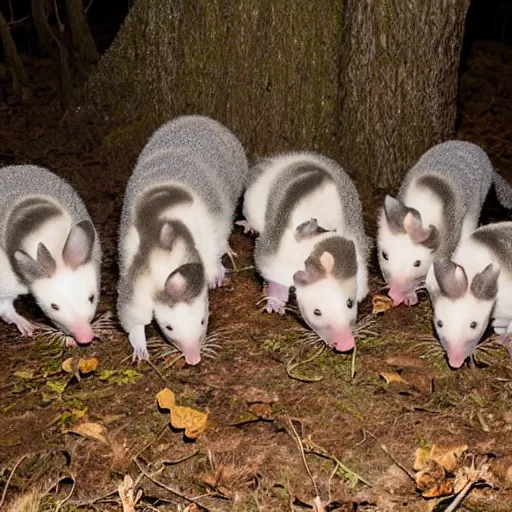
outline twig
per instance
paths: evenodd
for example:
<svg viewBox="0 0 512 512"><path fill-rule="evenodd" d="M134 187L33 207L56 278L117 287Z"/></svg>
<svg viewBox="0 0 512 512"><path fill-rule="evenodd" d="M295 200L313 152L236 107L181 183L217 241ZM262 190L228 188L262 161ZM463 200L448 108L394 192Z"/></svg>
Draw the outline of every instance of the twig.
<svg viewBox="0 0 512 512"><path fill-rule="evenodd" d="M16 470L21 463L29 454L24 454L18 461L13 468L9 477L5 485L4 490L2 494L2 496L0 500L0 510L1 510L8 488Z"/></svg>
<svg viewBox="0 0 512 512"><path fill-rule="evenodd" d="M6 23L9 26L11 26L22 23L23 22L30 18L30 15L28 15L18 20L12 20Z"/></svg>
<svg viewBox="0 0 512 512"><path fill-rule="evenodd" d="M312 481L316 496L319 496L318 486L317 488L316 482L311 472L305 456L305 452L303 444L301 439L293 425L292 419L286 414L288 422L293 433L295 437L304 465L311 480Z"/></svg>
<svg viewBox="0 0 512 512"><path fill-rule="evenodd" d="M152 475L148 474L145 470L140 464L137 458L133 458L133 460L138 467L142 474L156 485L172 493L188 502L196 504L198 507L206 512L210 510L199 503L193 498L189 497L177 490L155 479Z"/></svg>
<svg viewBox="0 0 512 512"><path fill-rule="evenodd" d="M146 362L156 373L162 381L164 385L168 385L167 384L164 378L160 372L154 364L148 359L147 358Z"/></svg>
<svg viewBox="0 0 512 512"><path fill-rule="evenodd" d="M463 488L456 497L445 510L445 512L452 512L456 510L462 501L469 492L472 486L475 482L471 479Z"/></svg>
<svg viewBox="0 0 512 512"><path fill-rule="evenodd" d="M165 460L165 459L161 461L160 462L165 465L174 465L179 464L194 457L200 453L200 450L197 450L192 453L184 456L179 459L173 460Z"/></svg>
<svg viewBox="0 0 512 512"><path fill-rule="evenodd" d="M64 26L60 19L57 2L57 0L54 0L54 9L57 22L58 28L61 33L63 32L65 27Z"/></svg>
<svg viewBox="0 0 512 512"><path fill-rule="evenodd" d="M325 377L321 376L311 377L311 378L299 376L293 373L292 373L296 368L314 360L318 358L322 354L327 345L323 344L308 358L303 360L296 363L293 363L295 356L287 363L286 368L287 373L290 378L304 382L317 382L323 379Z"/></svg>
<svg viewBox="0 0 512 512"><path fill-rule="evenodd" d="M356 359L357 347L357 343L354 344L351 365L351 379L353 379L355 375L355 367Z"/></svg>
<svg viewBox="0 0 512 512"><path fill-rule="evenodd" d="M167 431L169 426L168 422L166 422L160 430L154 439L149 442L133 456L133 458L137 458L154 443Z"/></svg>
<svg viewBox="0 0 512 512"><path fill-rule="evenodd" d="M389 451L387 447L383 444L380 441L374 434L369 431L366 432L371 436L378 442L379 446L390 458L394 464L407 474L408 477L414 482L416 482L414 474L411 472L403 465L395 459Z"/></svg>
<svg viewBox="0 0 512 512"><path fill-rule="evenodd" d="M69 500L75 489L76 485L76 481L74 477L71 477L73 481L72 487L70 491L66 497L61 501L59 503L55 509L55 511L53 512L58 512L62 506L64 504Z"/></svg>
<svg viewBox="0 0 512 512"><path fill-rule="evenodd" d="M94 0L89 0L89 2L87 6L85 7L84 12L87 14L88 11L92 5L92 4Z"/></svg>

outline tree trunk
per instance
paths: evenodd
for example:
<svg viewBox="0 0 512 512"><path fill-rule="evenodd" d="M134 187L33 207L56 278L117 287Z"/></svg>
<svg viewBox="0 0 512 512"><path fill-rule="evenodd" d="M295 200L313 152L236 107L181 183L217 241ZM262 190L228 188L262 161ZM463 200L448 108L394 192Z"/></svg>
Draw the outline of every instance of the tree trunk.
<svg viewBox="0 0 512 512"><path fill-rule="evenodd" d="M456 115L457 77L466 14L469 4L468 0L346 0L342 46L343 51L340 69L340 121L339 142L341 161L356 175L378 187L396 187L409 167L431 146L453 136Z"/></svg>
<svg viewBox="0 0 512 512"><path fill-rule="evenodd" d="M130 112L137 118L151 119L152 126L179 114L200 113L213 116L233 129L251 154L257 156L287 150L316 150L335 158L354 175L363 177L376 185L395 186L411 162L430 145L450 136L454 123L458 60L468 0L318 0L314 1L250 0L241 3L230 0L200 0L196 2L149 0L137 0L111 47L102 58L85 91L85 99L92 105L109 106L113 112Z"/></svg>
<svg viewBox="0 0 512 512"><path fill-rule="evenodd" d="M37 34L40 51L43 56L51 56L54 52L54 48L52 39L47 29L48 10L47 12L48 4L47 0L31 0L31 12Z"/></svg>
<svg viewBox="0 0 512 512"><path fill-rule="evenodd" d="M85 65L95 64L99 60L99 55L96 44L91 34L84 9L82 0L65 0L66 14L67 22L69 26L73 48Z"/></svg>
<svg viewBox="0 0 512 512"><path fill-rule="evenodd" d="M338 52L342 0L324 0L287 2L271 0L247 0L241 3L230 0L201 0L196 2L149 0L138 0L132 8L112 46L102 58L86 89L86 98L101 105L109 105L116 111L128 111L147 117L152 114L154 124L183 113L202 113L213 116L233 129L251 152L261 155L276 151L307 148L329 153L336 149L337 98Z"/></svg>
<svg viewBox="0 0 512 512"><path fill-rule="evenodd" d="M13 89L16 94L21 93L23 87L27 82L27 76L22 62L11 34L9 27L5 18L0 11L0 38L3 45L5 58L11 71Z"/></svg>

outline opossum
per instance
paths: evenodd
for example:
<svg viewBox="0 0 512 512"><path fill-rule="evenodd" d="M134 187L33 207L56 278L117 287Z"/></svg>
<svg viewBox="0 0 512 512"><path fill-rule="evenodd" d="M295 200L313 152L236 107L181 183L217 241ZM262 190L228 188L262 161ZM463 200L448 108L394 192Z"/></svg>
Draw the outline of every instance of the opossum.
<svg viewBox="0 0 512 512"><path fill-rule="evenodd" d="M512 188L494 169L485 151L472 143L452 140L436 145L427 151L409 171L400 188L397 199L387 195L380 215L378 235L378 258L381 271L385 280L390 286L389 294L396 306L403 302L407 305L414 305L418 301L416 290L422 283L434 259L450 256L460 242L477 228L482 206L492 184L494 184L498 198L503 206L512 209Z"/></svg>
<svg viewBox="0 0 512 512"><path fill-rule="evenodd" d="M45 168L32 165L17 165L0 168L0 314L6 322L15 324L22 334L32 336L35 327L15 310L13 302L20 295L31 293L43 311L58 328L75 339L78 344L89 344L94 338L91 322L95 314L99 300L100 282L101 248L99 238L83 201L70 184Z"/></svg>
<svg viewBox="0 0 512 512"><path fill-rule="evenodd" d="M297 300L303 319L326 343L339 351L351 350L355 343L351 328L357 317L358 303L368 294L367 258L369 241L364 232L361 203L355 186L343 169L331 159L312 152L296 152L277 155L260 161L251 171L251 181L244 195L243 212L249 228L259 233L255 243L254 259L256 267L268 284L266 311L284 314L290 287L295 286Z"/></svg>
<svg viewBox="0 0 512 512"><path fill-rule="evenodd" d="M457 369L471 355L487 328L490 318L496 334L512 334L512 222L500 222L480 227L460 243L450 260L446 258L435 260L427 275L426 286L432 300L434 325L440 341L446 351L450 366Z"/></svg>
<svg viewBox="0 0 512 512"><path fill-rule="evenodd" d="M118 314L122 327L128 332L133 351L133 359L149 359L144 328L154 317L165 337L181 350L188 364L194 365L200 362L202 345L206 336L209 312L208 289L220 286L226 273L220 258L229 250L228 240L232 227L237 203L246 184L248 169L246 154L240 142L232 132L215 120L204 116L181 116L166 123L153 134L142 151L127 185L122 212L119 236L119 255L120 277L118 287Z"/></svg>

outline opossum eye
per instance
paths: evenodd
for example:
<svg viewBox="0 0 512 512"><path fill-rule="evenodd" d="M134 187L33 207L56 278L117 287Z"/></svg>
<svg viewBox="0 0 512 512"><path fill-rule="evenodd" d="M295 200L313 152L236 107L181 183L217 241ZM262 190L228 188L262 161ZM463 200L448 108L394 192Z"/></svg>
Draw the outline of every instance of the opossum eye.
<svg viewBox="0 0 512 512"><path fill-rule="evenodd" d="M350 310L353 306L353 301L350 299L348 299L346 305L347 303L347 306Z"/></svg>
<svg viewBox="0 0 512 512"><path fill-rule="evenodd" d="M319 316L323 315L322 314L322 313L319 309L315 309L314 311L314 315Z"/></svg>
<svg viewBox="0 0 512 512"><path fill-rule="evenodd" d="M388 254L386 252L382 251L382 255L383 259L387 261L388 259Z"/></svg>
<svg viewBox="0 0 512 512"><path fill-rule="evenodd" d="M414 267L420 267L421 263L421 261L420 260L416 260L414 263Z"/></svg>
<svg viewBox="0 0 512 512"><path fill-rule="evenodd" d="M172 331L173 330L172 326L168 325L166 325L166 329L169 331Z"/></svg>
<svg viewBox="0 0 512 512"><path fill-rule="evenodd" d="M201 325L204 325L205 323L205 319L202 319L201 321Z"/></svg>
<svg viewBox="0 0 512 512"><path fill-rule="evenodd" d="M54 303L52 303L51 306L53 310L58 311L60 309L58 305Z"/></svg>
<svg viewBox="0 0 512 512"><path fill-rule="evenodd" d="M94 302L94 298L95 298L94 294L91 294L88 299L90 303L93 303Z"/></svg>
<svg viewBox="0 0 512 512"><path fill-rule="evenodd" d="M440 320L437 321L437 326L440 328L444 327L443 326L443 322Z"/></svg>
<svg viewBox="0 0 512 512"><path fill-rule="evenodd" d="M470 327L471 329L475 329L477 326L478 325L477 322L473 321L472 323L471 321Z"/></svg>

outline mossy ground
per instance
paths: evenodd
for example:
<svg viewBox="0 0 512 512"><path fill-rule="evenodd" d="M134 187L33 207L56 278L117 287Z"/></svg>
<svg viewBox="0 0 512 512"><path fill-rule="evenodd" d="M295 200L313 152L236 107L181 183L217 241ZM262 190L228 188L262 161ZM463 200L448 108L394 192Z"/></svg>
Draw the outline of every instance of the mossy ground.
<svg viewBox="0 0 512 512"><path fill-rule="evenodd" d="M16 510L122 510L116 486L129 473L143 492L140 510L184 510L188 502L164 487L171 487L211 511L310 510L317 492L329 511L432 511L431 500L424 499L399 464L412 472L415 449L433 445L467 445L472 453L489 458L495 486L473 489L459 510L499 511L512 510L512 366L505 349L498 347L458 371L451 371L431 336L430 309L426 295L413 309L397 308L376 318L375 335L359 341L353 373L352 354L337 354L326 348L315 360L295 368L292 379L286 369L312 353L298 341L297 320L291 315L282 318L261 313L256 304L261 298L261 281L251 269L230 274L231 286L211 293L211 329L220 333L219 357L189 368L180 361L168 366L153 357L154 367L146 364L133 365L127 336L118 328L112 328L104 339L85 349L67 350L38 338L22 339L14 327L0 323L2 354L0 379L0 491L7 488L6 501ZM126 139L130 127L110 122L84 123L59 111L53 64L27 61L34 86L32 101L23 103L9 93L6 78L0 84L6 92L2 104L0 163L9 164L29 162L47 166L69 179L82 194L100 231L104 249L101 313L114 309L116 293L116 234L124 187L140 147L134 144L120 150L118 138ZM512 180L512 59L509 51L496 44L477 45L462 80L459 137L482 145L505 176ZM178 403L209 412L209 425L196 441L185 440L182 432L168 427L168 414L158 410L155 396L166 385L176 393ZM73 355L98 357L99 369L77 381L61 370L62 361ZM385 191L372 192L360 185L369 235L375 235L376 213ZM253 240L235 228L231 243L238 255L237 268L251 267ZM82 421L85 409L89 421L103 426L107 443L66 432ZM32 319L45 320L32 302L24 297L18 307ZM491 200L483 213L487 221L508 218ZM406 382L387 384L381 373L397 372ZM375 291L381 285L373 258L371 287ZM253 413L252 403L266 405L264 418ZM361 305L361 317L371 312L370 297ZM39 504L33 509L14 503L16 498ZM149 129L138 120L133 126L138 133ZM352 471L335 470L335 458ZM304 460L296 436L303 440ZM354 474L372 484L359 483Z"/></svg>

